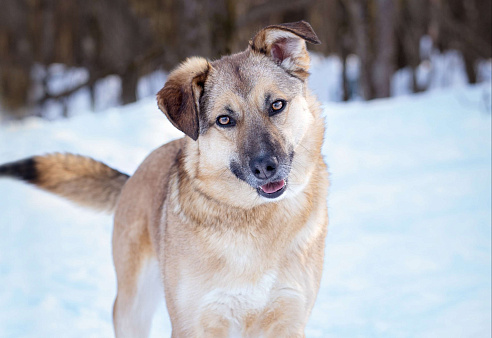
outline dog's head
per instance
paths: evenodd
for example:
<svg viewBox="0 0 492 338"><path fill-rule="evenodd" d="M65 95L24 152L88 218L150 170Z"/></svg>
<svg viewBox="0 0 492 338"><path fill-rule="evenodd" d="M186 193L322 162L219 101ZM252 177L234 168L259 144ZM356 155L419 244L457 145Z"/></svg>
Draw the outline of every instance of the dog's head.
<svg viewBox="0 0 492 338"><path fill-rule="evenodd" d="M309 23L301 22L269 26L257 33L245 51L210 62L203 58L189 58L171 73L164 87L157 96L159 106L173 124L196 142L186 148L187 171L191 173L207 193L226 199L237 205L252 205L285 197L288 191L294 192L306 182L308 174L303 167L309 151L303 141L317 119L309 106L306 87L309 65L309 56L306 49L306 42L320 43Z"/></svg>

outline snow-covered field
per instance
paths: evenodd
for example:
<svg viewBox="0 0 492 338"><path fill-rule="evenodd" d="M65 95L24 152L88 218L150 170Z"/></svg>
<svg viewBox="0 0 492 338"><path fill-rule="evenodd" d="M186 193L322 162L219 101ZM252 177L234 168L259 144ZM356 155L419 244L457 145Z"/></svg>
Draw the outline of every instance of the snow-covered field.
<svg viewBox="0 0 492 338"><path fill-rule="evenodd" d="M491 337L491 92L489 83L472 87L464 86L417 95L369 102L335 103L326 104L327 133L323 151L331 173L332 185L328 199L330 218L324 274L318 299L306 332L309 337ZM1 179L0 187L0 337L112 337L111 311L115 290L115 278L111 258L111 216L91 212L19 182ZM21 122L0 125L0 163L33 155L56 151L73 152L91 156L130 174L152 149L180 135L157 109L154 99L148 98L134 104L97 113L84 113L67 120L48 122L34 118ZM154 321L153 336L169 337L170 327L163 305Z"/></svg>

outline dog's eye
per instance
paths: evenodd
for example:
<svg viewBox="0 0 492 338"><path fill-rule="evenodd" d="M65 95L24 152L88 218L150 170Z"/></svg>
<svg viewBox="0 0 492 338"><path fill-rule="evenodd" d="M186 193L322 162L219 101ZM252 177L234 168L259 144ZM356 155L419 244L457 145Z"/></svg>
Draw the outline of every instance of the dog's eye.
<svg viewBox="0 0 492 338"><path fill-rule="evenodd" d="M282 109L283 105L283 102L279 100L280 101L275 101L272 105L272 109L276 111Z"/></svg>
<svg viewBox="0 0 492 338"><path fill-rule="evenodd" d="M226 115L222 115L217 118L216 122L219 126L224 127L231 127L235 125L235 121L233 118Z"/></svg>
<svg viewBox="0 0 492 338"><path fill-rule="evenodd" d="M284 109L286 105L286 101L282 100L277 100L271 104L271 108L269 114L271 116L280 113Z"/></svg>

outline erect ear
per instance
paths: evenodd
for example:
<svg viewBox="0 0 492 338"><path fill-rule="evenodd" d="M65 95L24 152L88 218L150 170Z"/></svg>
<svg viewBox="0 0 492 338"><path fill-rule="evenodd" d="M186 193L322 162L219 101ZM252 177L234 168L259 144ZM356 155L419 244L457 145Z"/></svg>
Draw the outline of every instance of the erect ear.
<svg viewBox="0 0 492 338"><path fill-rule="evenodd" d="M199 57L194 57L186 60L171 73L163 88L158 92L157 97L158 106L166 115L173 125L194 140L197 140L199 133L199 101L204 89L204 84L208 75L211 66L206 59Z"/></svg>
<svg viewBox="0 0 492 338"><path fill-rule="evenodd" d="M310 60L306 48L306 41L315 44L321 43L309 23L302 21L268 26L257 33L255 37L250 42L250 48L254 51L265 54L270 57L288 72L302 79L307 79Z"/></svg>

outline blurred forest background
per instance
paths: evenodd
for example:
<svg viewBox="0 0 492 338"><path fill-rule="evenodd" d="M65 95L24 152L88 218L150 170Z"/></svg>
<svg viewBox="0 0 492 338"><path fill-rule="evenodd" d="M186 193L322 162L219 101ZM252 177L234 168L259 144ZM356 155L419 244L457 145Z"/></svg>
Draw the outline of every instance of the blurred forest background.
<svg viewBox="0 0 492 338"><path fill-rule="evenodd" d="M63 103L80 90L88 91L93 107L96 85L109 76L119 77L119 104L137 101L137 86L140 78L157 71L169 71L187 56L200 55L212 59L244 49L248 41L259 28L276 23L304 20L310 22L323 43L318 46L309 46L310 50L326 55L337 55L342 65L341 80L341 100L381 98L391 96L391 80L396 71L403 68L410 69L412 92L418 92L427 90L427 84L417 81L416 70L430 56L422 51L423 38L431 41L433 47L441 51L456 50L461 54L469 83L480 81L477 69L478 62L492 58L492 13L491 0L219 0L0 0L0 113L15 119L33 115L44 116L48 104L54 102ZM354 86L349 80L347 62L355 55L360 66ZM70 73L78 70L68 83L55 81ZM59 116L68 115L65 108Z"/></svg>

